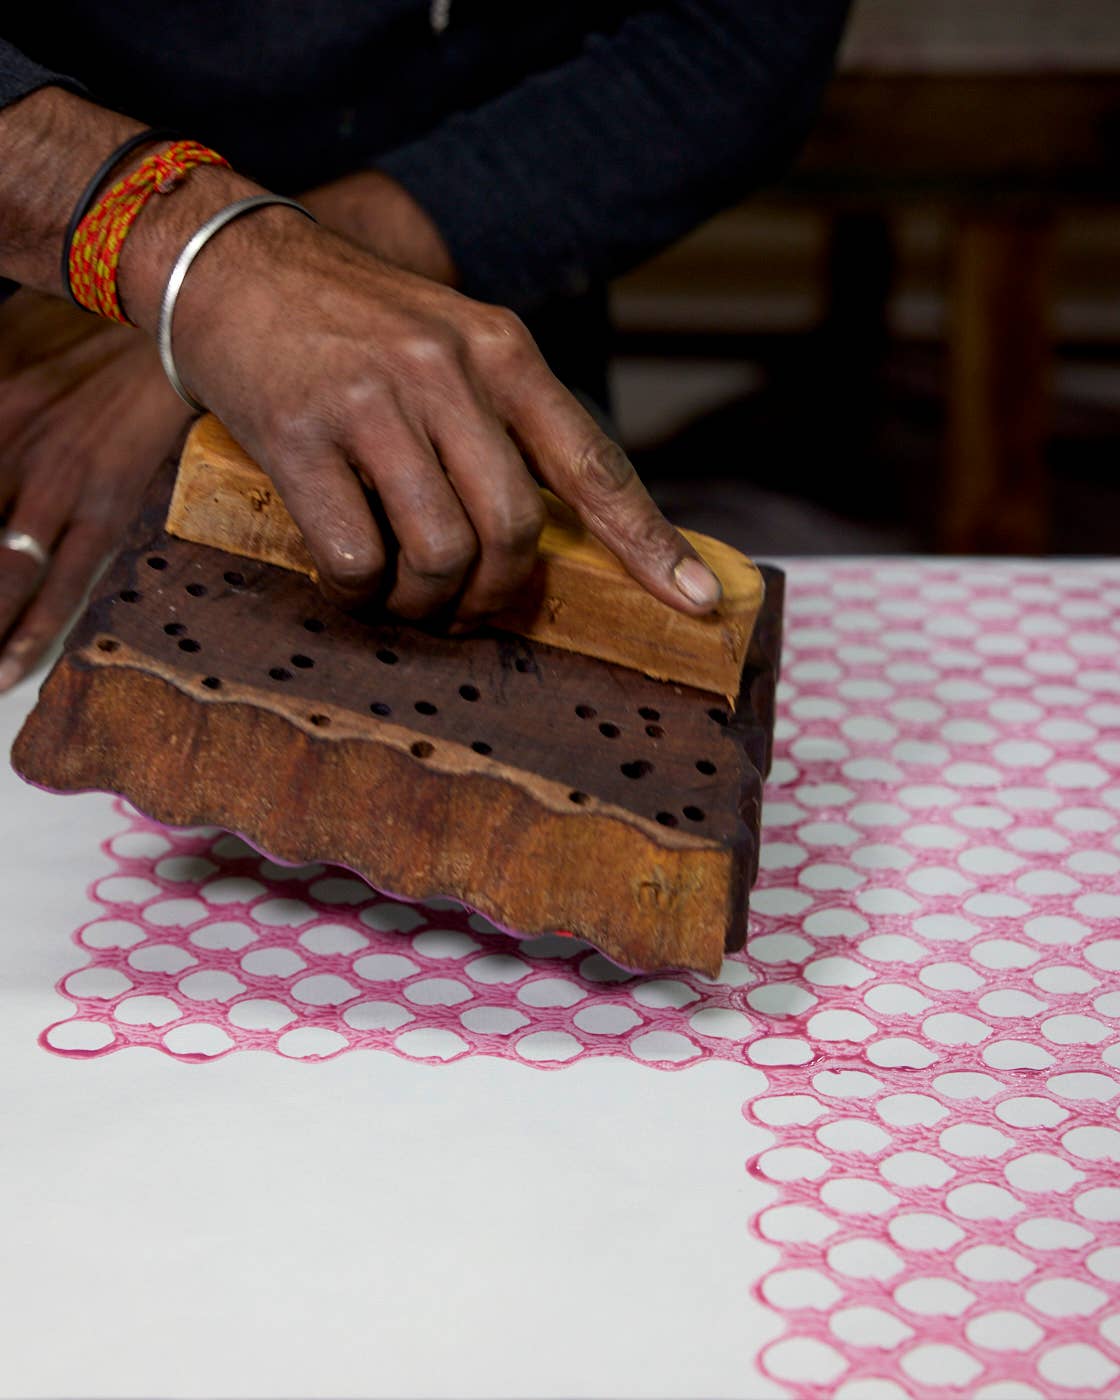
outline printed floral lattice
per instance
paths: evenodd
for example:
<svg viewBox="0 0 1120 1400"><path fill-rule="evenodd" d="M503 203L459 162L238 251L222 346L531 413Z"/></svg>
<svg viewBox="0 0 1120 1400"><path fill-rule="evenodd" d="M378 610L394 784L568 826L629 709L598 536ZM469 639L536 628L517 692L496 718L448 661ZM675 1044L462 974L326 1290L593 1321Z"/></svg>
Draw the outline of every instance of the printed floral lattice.
<svg viewBox="0 0 1120 1400"><path fill-rule="evenodd" d="M718 982L689 974L636 979L569 938L514 942L456 908L394 904L340 872L275 867L229 835L168 831L133 815L106 848L116 868L93 889L103 913L76 935L90 961L60 984L75 1013L44 1032L44 1043L60 1053L89 1056L141 1043L199 1061L247 1047L312 1059L367 1047L428 1061L491 1053L554 1069L589 1055L621 1055L673 1070L716 1056L761 1067L770 1083L743 1110L776 1136L750 1167L777 1192L754 1226L782 1255L757 1287L789 1325L759 1364L796 1395L858 1400L974 1394L988 1400L1109 1393L1120 1375L1120 986L1120 567L842 564L792 568L777 761L767 795L766 836L748 954L729 959Z"/></svg>

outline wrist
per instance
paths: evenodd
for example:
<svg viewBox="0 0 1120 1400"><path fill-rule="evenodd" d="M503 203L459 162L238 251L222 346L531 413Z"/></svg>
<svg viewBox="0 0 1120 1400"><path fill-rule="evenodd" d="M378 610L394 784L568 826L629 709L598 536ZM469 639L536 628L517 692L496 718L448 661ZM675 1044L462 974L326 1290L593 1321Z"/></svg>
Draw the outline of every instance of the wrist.
<svg viewBox="0 0 1120 1400"><path fill-rule="evenodd" d="M190 171L180 185L166 195L155 195L143 210L123 245L118 274L119 295L129 317L135 324L154 336L157 327L160 304L170 273L185 244L202 224L220 209L246 196L265 193L258 185L226 167L200 166Z"/></svg>

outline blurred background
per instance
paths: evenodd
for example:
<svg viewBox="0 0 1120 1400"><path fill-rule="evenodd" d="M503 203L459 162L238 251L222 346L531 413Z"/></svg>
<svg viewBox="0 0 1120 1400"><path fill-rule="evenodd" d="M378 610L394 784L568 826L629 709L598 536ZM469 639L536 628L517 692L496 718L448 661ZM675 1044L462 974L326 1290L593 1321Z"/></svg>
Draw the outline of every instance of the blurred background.
<svg viewBox="0 0 1120 1400"><path fill-rule="evenodd" d="M1120 554L1120 0L857 0L837 73L804 154L785 182L718 218L667 254L614 285L616 336L613 388L620 432L657 497L678 523L717 534L754 554L906 552Z"/></svg>

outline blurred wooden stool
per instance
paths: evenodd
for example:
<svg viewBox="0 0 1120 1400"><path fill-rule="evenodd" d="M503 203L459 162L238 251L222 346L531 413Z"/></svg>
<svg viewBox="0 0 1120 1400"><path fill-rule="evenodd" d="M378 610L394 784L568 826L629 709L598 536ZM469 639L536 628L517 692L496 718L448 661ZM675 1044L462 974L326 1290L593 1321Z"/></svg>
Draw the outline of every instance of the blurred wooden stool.
<svg viewBox="0 0 1120 1400"><path fill-rule="evenodd" d="M1076 0L1043 9L1020 0L976 6L969 0L940 0L937 5L865 0L856 10L840 66L819 121L786 188L789 194L830 208L838 220L835 248L846 217L886 216L905 203L936 201L952 208L954 222L948 296L946 414L935 540L949 552L1036 553L1048 548L1049 514L1045 445L1049 419L1051 263L1056 212L1120 198L1120 19L1111 0ZM886 313L872 299L889 295L889 282L853 249L851 238L832 260L833 308L865 316L870 336ZM861 288L870 301L854 306Z"/></svg>

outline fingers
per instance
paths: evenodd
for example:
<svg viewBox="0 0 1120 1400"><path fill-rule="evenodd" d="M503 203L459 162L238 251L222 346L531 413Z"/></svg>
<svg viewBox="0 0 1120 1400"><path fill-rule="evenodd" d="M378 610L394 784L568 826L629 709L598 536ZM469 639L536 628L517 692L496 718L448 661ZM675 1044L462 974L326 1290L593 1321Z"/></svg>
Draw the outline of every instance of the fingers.
<svg viewBox="0 0 1120 1400"><path fill-rule="evenodd" d="M657 508L623 450L602 432L592 418L550 372L526 334L512 330L507 317L504 338L496 338L488 352L495 397L518 444L543 481L576 511L585 527L601 541L648 591L680 611L701 615L712 610L721 600L721 587L714 574Z"/></svg>
<svg viewBox="0 0 1120 1400"><path fill-rule="evenodd" d="M717 578L653 502L624 451L608 437L556 380L553 385L521 400L514 426L545 482L576 511L584 525L617 557L629 573L654 595L680 611L702 615L717 607L723 593Z"/></svg>
<svg viewBox="0 0 1120 1400"><path fill-rule="evenodd" d="M10 374L0 373L0 442L11 446L24 428L34 425L36 418L61 396L71 391L130 342L117 333L123 328L112 328L106 333L85 336L57 353L43 356L28 363L14 363ZM21 347L14 345L8 348L14 354Z"/></svg>
<svg viewBox="0 0 1120 1400"><path fill-rule="evenodd" d="M327 588L348 601L367 594L385 566L385 552L373 516L346 464L348 457L375 491L400 549L388 606L408 618L436 610L460 594L465 616L478 616L508 600L528 578L542 516L525 483L531 475L550 485L642 585L674 608L700 616L721 599L718 580L656 508L627 459L553 377L518 319L370 257L334 236L285 219L281 236L264 216L232 231L229 258L252 251L241 285L234 288L227 261L224 279L191 281L179 348L180 365L195 388L272 475L304 534Z"/></svg>
<svg viewBox="0 0 1120 1400"><path fill-rule="evenodd" d="M0 554L0 636L6 636L36 592L40 578L40 568L28 557L4 549ZM0 665L0 692L10 688L25 674L26 667L17 664L19 659L9 654L9 648L5 646Z"/></svg>
<svg viewBox="0 0 1120 1400"><path fill-rule="evenodd" d="M85 591L127 523L144 488L182 423L183 409L169 396L154 354L137 338L103 345L96 367L72 357L68 366L53 364L62 390L32 414L15 415L13 437L0 437L0 510L13 502L8 527L26 532L53 553L47 569L42 571L27 555L0 549L0 676L0 690L7 689L29 671L80 604Z"/></svg>
<svg viewBox="0 0 1120 1400"><path fill-rule="evenodd" d="M538 543L546 514L540 493L522 457L491 411L477 406L474 415L461 414L434 435L442 463L477 537L478 555L455 614L463 623L474 623L515 602L531 576L537 556Z"/></svg>
<svg viewBox="0 0 1120 1400"><path fill-rule="evenodd" d="M59 298L21 288L0 306L0 378L7 378L33 364L58 356L80 342L93 338L113 337L121 329L92 317Z"/></svg>
<svg viewBox="0 0 1120 1400"><path fill-rule="evenodd" d="M376 492L399 548L395 580L386 603L391 612L408 619L419 619L448 607L460 592L478 553L478 540L458 495L446 476L430 442L401 418L389 424L383 419L376 433L355 433L354 456L362 474Z"/></svg>
<svg viewBox="0 0 1120 1400"><path fill-rule="evenodd" d="M65 534L54 555L41 589L30 604L0 654L0 693L8 690L33 669L82 604L86 592L115 544L114 532L107 526L80 521Z"/></svg>
<svg viewBox="0 0 1120 1400"><path fill-rule="evenodd" d="M323 591L341 606L353 606L373 596L380 586L386 563L385 547L359 480L338 449L321 447L289 450L262 458L302 534L316 566Z"/></svg>
<svg viewBox="0 0 1120 1400"><path fill-rule="evenodd" d="M121 407L113 374L105 372L95 380L83 379L23 431L16 442L7 446L0 469L0 508L8 511L7 528L29 534L50 553L71 521L85 516L96 539L104 538L112 522L119 531L128 520L114 517L113 505L122 496L121 486L136 475L131 463L138 459L131 436L137 425L148 426L144 397L134 392L128 432L119 428L117 439L110 438L114 407ZM8 634L41 585L47 587L53 580L58 561L52 558L45 570L26 554L0 548L0 640ZM82 496L88 496L88 510L82 512ZM10 647L4 648L5 659L11 660ZM141 432L137 447L147 441ZM132 500L126 500L125 512L130 511ZM78 542L88 533L81 527Z"/></svg>
<svg viewBox="0 0 1120 1400"><path fill-rule="evenodd" d="M30 555L6 547L0 549L0 639L7 636L38 590L44 577L44 569ZM62 519L41 501L20 498L6 528L30 534L47 552L51 551L63 523ZM10 664L14 659L6 645L0 665L0 691L8 688L25 673L26 667L14 667Z"/></svg>

